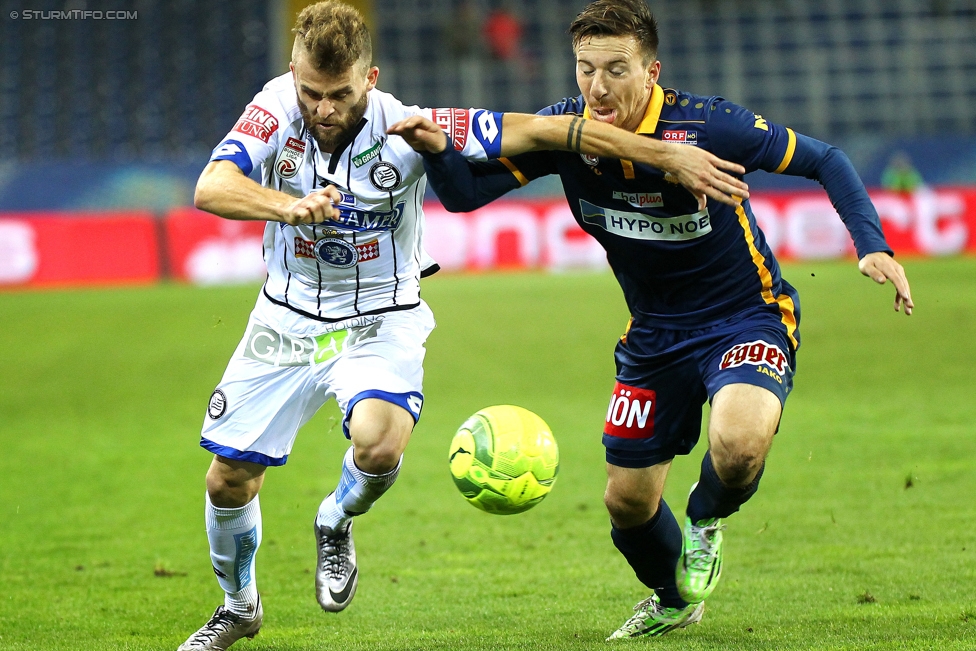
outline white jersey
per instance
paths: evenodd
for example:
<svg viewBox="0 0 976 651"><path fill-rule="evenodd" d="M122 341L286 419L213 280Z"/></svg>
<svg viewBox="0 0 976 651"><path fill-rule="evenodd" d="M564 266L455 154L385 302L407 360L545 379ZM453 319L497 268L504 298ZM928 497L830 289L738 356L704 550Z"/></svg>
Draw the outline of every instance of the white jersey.
<svg viewBox="0 0 976 651"><path fill-rule="evenodd" d="M210 160L231 160L247 175L259 167L263 185L299 198L333 184L342 194L338 220L316 225L291 226L276 222L267 222L264 238L264 255L269 275L263 292L271 302L317 320L331 322L351 317L416 307L420 302L419 283L422 272L435 266L422 247L423 225L422 205L426 187L422 158L401 138L386 135L388 126L417 113L439 123L465 157L482 160L500 155L501 114L477 109L424 109L404 105L391 95L375 89L369 92L367 109L351 140L331 154L319 151L302 118L291 72L271 80L247 107L238 122L213 153Z"/></svg>

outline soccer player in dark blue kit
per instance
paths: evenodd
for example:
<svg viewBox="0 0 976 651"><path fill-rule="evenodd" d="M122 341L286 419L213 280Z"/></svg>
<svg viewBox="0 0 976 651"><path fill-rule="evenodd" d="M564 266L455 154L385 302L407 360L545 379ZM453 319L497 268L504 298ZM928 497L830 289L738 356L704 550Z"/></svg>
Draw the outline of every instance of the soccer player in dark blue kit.
<svg viewBox="0 0 976 651"><path fill-rule="evenodd" d="M698 622L722 571L723 522L755 493L792 384L799 333L800 308L797 293L784 279L746 200L736 207L696 197L658 169L624 160L595 158L568 151L534 152L479 164L462 159L435 124L414 117L391 129L424 153L427 176L447 209L468 212L540 176L558 174L577 222L605 248L633 317L615 349L617 375L604 429L608 478L605 500L611 519L611 540L652 593L609 639L661 634ZM567 149L572 150L591 119L682 147L696 146L746 168L808 177L821 182L855 242L861 273L882 284L891 279L896 291L894 308L910 315L913 305L906 276L885 241L877 214L850 161L840 150L771 122L722 98L699 96L658 86L657 26L644 0L598 0L587 6L570 26L580 95L546 108L539 114L576 116L567 129ZM699 478L690 493L683 530L661 495L672 458L689 453L698 441L704 400L711 401L707 449Z"/></svg>

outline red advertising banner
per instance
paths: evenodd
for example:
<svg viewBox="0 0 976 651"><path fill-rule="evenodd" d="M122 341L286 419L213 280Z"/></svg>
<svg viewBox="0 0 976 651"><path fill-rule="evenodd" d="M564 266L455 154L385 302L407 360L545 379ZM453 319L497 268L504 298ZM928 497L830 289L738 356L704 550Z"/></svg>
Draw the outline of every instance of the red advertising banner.
<svg viewBox="0 0 976 651"><path fill-rule="evenodd" d="M165 241L171 273L175 278L200 284L218 284L246 282L260 280L267 276L263 256L263 235L266 222L229 220L189 207L172 210L165 218Z"/></svg>
<svg viewBox="0 0 976 651"><path fill-rule="evenodd" d="M875 191L869 193L878 212L888 242L897 255L922 255L939 256L976 252L976 190L968 188L924 188L911 194ZM855 254L851 237L824 192L778 192L759 194L750 200L754 214L775 255L783 259L804 259L829 258Z"/></svg>
<svg viewBox="0 0 976 651"><path fill-rule="evenodd" d="M147 212L89 214L33 213L0 215L0 287L151 282L160 277L160 246L154 218ZM552 270L606 268L606 252L578 227L564 198L538 201L499 201L472 213L452 214L433 201L425 205L424 247L443 269L475 271L497 269L543 268ZM165 216L163 243L173 277L202 285L260 281L266 274L263 258L264 222L242 222L223 219L192 208L178 208ZM936 188L908 194L871 192L889 243L899 256L937 256L976 252L976 188ZM825 259L852 256L854 252L849 233L823 192L766 192L753 195L751 206L773 252L782 260Z"/></svg>
<svg viewBox="0 0 976 651"><path fill-rule="evenodd" d="M159 279L159 253L154 216L147 212L120 212L116 213L9 213L0 215L0 286L31 286L120 284L153 282Z"/></svg>
<svg viewBox="0 0 976 651"><path fill-rule="evenodd" d="M604 250L578 227L564 199L538 202L498 201L470 214L450 214L437 204L426 204L425 248L443 268L475 270L502 267L541 267L553 269L600 267L606 264ZM924 189L913 194L871 192L871 197L878 211L887 240L898 256L913 255L937 256L976 252L976 190L965 188ZM854 247L846 228L824 192L767 192L754 195L750 202L758 223L775 255L782 260L827 259L854 255Z"/></svg>

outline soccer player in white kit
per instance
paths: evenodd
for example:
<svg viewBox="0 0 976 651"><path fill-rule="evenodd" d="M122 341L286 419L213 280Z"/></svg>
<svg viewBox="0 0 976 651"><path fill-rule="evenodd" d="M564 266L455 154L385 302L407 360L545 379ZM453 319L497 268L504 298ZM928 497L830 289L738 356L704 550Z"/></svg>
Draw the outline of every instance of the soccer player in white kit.
<svg viewBox="0 0 976 651"><path fill-rule="evenodd" d="M322 501L313 526L317 542L316 594L323 610L338 612L351 602L359 580L352 530L353 517L364 513L396 481L404 449L423 408L422 378L425 341L435 323L419 292L419 279L437 268L422 249L422 203L426 185L421 157L404 139L387 135L391 126L417 115L434 120L463 155L484 160L536 149L569 149L592 155L629 157L658 166L694 192L731 203L731 195L747 196L745 184L718 169L741 173L739 168L693 148L670 146L603 125L587 125L587 134L567 116L545 118L472 109L423 109L407 106L375 88L379 71L371 64L371 39L361 16L348 5L332 0L307 7L298 17L290 72L268 82L214 152L196 187L195 206L226 218L266 221L264 253L269 273L240 342L209 402L200 445L215 455L207 475L205 519L213 567L226 598L208 622L179 647L180 651L225 649L240 638L257 635L264 613L255 580L255 558L262 536L259 493L267 467L284 465L299 429L332 396L343 412L342 430L352 443L344 456L338 486ZM255 168L260 168L261 185L247 178Z"/></svg>

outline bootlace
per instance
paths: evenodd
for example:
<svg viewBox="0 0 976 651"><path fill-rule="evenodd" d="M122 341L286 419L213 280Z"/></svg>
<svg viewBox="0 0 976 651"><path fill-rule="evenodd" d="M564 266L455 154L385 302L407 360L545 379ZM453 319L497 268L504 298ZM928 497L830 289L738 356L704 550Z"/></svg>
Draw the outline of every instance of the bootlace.
<svg viewBox="0 0 976 651"><path fill-rule="evenodd" d="M724 524L718 524L716 520L716 523L700 527L692 525L697 535L697 544L686 552L686 556L688 565L697 570L704 571L708 569L714 555L716 546L714 539L717 533L726 528Z"/></svg>
<svg viewBox="0 0 976 651"><path fill-rule="evenodd" d="M320 541L320 557L322 561L322 571L332 579L343 579L346 573L345 562L349 555L350 539L348 527L341 533L335 530L332 535L323 535Z"/></svg>
<svg viewBox="0 0 976 651"><path fill-rule="evenodd" d="M239 617L222 606L220 606L209 621L191 637L191 643L208 644L214 641L223 633L239 622Z"/></svg>

